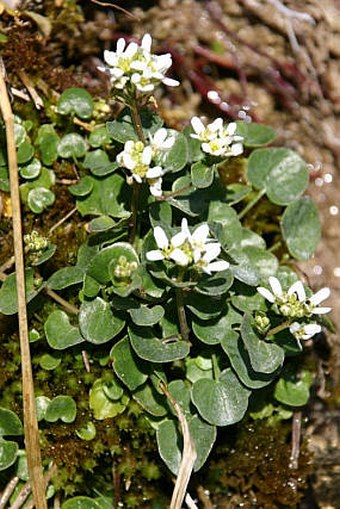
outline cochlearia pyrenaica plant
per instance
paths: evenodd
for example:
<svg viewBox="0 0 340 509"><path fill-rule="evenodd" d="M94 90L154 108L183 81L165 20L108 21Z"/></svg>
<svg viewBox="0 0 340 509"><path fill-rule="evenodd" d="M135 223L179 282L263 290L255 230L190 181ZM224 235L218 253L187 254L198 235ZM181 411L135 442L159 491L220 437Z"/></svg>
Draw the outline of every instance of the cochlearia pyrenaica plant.
<svg viewBox="0 0 340 509"><path fill-rule="evenodd" d="M79 347L88 354L90 364L96 361L95 350L102 352L101 365L112 366L112 379L96 379L89 395L87 428L77 431L80 437L90 441L95 434L96 422L125 412L131 398L140 405L155 432L160 456L178 481L170 507L181 507L191 473L200 469L206 461L216 439L218 428L238 423L251 410L250 397L264 407L270 403L261 395L270 388L271 401L288 411L307 403L311 381L299 363L293 363L293 371L287 368L328 322L325 316L331 309L322 304L330 295L328 287L313 293L292 268L292 260L308 260L313 254L320 238L318 211L311 199L304 195L309 179L307 164L292 149L270 146L276 135L270 127L250 122L235 121L228 124L221 117L210 122L194 116L182 132L167 128L155 107L158 88L179 87L179 82L166 76L172 63L170 54L156 55L151 52L152 38L146 33L140 44L119 39L115 51L104 51L105 64L98 71L108 74L114 99L125 105L118 117L101 126L97 123L88 137L75 130L60 138L51 123L40 127L36 144L41 160L24 160L26 179L36 179L43 159L44 171L56 160L70 160L79 167L80 181L69 188L80 214L89 218L87 241L80 247L75 265L60 269L40 285L62 295L66 288L75 285L79 287L77 324L64 307L55 308L48 316L41 341L46 341L51 350L71 352ZM94 116L93 100L85 90L75 88L66 90L58 101L57 114L88 120ZM77 411L74 401L65 394L51 400L41 394L37 399L39 417L49 422L74 422ZM46 249L52 249L35 232L25 238L28 251L34 254L34 262L27 270L27 294L30 301L40 292L33 270ZM1 312L15 314L13 279L11 274L1 287ZM275 223L274 234L266 233L265 222ZM31 201L39 214L48 203L39 206L37 201ZM18 127L23 139L28 140L23 128ZM42 189L31 184L30 190Z"/></svg>

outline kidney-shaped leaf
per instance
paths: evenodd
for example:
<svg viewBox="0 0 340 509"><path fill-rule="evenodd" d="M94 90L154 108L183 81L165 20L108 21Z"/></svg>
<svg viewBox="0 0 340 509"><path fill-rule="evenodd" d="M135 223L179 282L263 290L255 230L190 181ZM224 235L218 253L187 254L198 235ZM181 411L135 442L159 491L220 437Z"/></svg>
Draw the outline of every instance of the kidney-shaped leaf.
<svg viewBox="0 0 340 509"><path fill-rule="evenodd" d="M92 116L93 108L93 100L90 94L84 88L73 87L65 90L61 95L58 101L57 107L59 113L63 115L74 114L82 119L87 119Z"/></svg>
<svg viewBox="0 0 340 509"><path fill-rule="evenodd" d="M68 315L64 311L56 310L50 314L44 326L47 342L53 348L57 350L62 350L83 342L84 340L80 333L78 328L70 325Z"/></svg>
<svg viewBox="0 0 340 509"><path fill-rule="evenodd" d="M65 423L71 423L76 419L77 409L75 401L69 396L59 395L50 401L45 411L44 418L47 421L53 423L60 419Z"/></svg>
<svg viewBox="0 0 340 509"><path fill-rule="evenodd" d="M102 344L112 339L121 331L124 326L125 322L121 317L113 314L111 308L110 304L99 297L97 297L90 301L84 301L81 305L79 317L79 326L82 334L86 340L94 344Z"/></svg>
<svg viewBox="0 0 340 509"><path fill-rule="evenodd" d="M4 440L5 439L0 438L0 471L5 470L9 467L16 461L18 450L18 445L16 442Z"/></svg>
<svg viewBox="0 0 340 509"><path fill-rule="evenodd" d="M164 309L161 305L157 305L151 308L146 306L142 306L138 308L133 308L129 311L132 319L135 324L141 326L148 326L153 325L159 322L164 315Z"/></svg>
<svg viewBox="0 0 340 509"><path fill-rule="evenodd" d="M256 150L249 156L247 173L248 178L255 188L260 189L265 188L268 198L274 203L280 205L286 205L297 199L306 190L309 180L307 165L300 157L297 153L287 148L267 148Z"/></svg>
<svg viewBox="0 0 340 509"><path fill-rule="evenodd" d="M247 409L250 390L243 386L231 369L226 369L220 375L219 380L215 380L204 378L198 380L193 384L192 391L192 400L202 418L212 425L221 426L230 425L240 421L243 417Z"/></svg>
<svg viewBox="0 0 340 509"><path fill-rule="evenodd" d="M0 313L3 313L5 315L11 315L17 313L17 295L16 276L15 272L9 275L8 275L1 288L0 289ZM29 268L25 270L25 279L26 301L28 303L38 294L34 286L34 274L33 269Z"/></svg>
<svg viewBox="0 0 340 509"><path fill-rule="evenodd" d="M252 317L249 315L245 315L241 325L241 334L245 348L249 356L250 364L255 372L269 374L274 372L282 366L284 359L284 350L279 346L275 344L266 342L258 337L252 326Z"/></svg>
<svg viewBox="0 0 340 509"><path fill-rule="evenodd" d="M190 348L188 342L179 340L175 338L171 341L163 339L163 340L157 338L152 328L150 327L140 327L134 326L129 329L129 335L133 349L140 358L157 363L169 362L184 358L188 355Z"/></svg>
<svg viewBox="0 0 340 509"><path fill-rule="evenodd" d="M243 137L243 145L247 147L256 147L268 144L272 142L275 139L276 135L275 131L269 126L252 122L248 123L240 121L237 121L237 129L236 134Z"/></svg>
<svg viewBox="0 0 340 509"><path fill-rule="evenodd" d="M303 197L287 206L282 218L282 233L290 253L293 257L299 260L308 260L314 253L320 239L320 221L317 207L309 197Z"/></svg>

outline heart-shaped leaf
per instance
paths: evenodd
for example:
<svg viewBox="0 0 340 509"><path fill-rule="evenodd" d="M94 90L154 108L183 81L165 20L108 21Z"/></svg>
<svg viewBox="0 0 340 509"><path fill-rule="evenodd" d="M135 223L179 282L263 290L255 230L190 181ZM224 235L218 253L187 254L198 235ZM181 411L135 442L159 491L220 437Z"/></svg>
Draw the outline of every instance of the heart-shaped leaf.
<svg viewBox="0 0 340 509"><path fill-rule="evenodd" d="M122 340L115 344L110 353L110 357L113 362L113 368L116 374L123 383L132 391L141 385L145 383L148 377L149 365L143 361L135 354L130 345L129 339L125 336Z"/></svg>
<svg viewBox="0 0 340 509"><path fill-rule="evenodd" d="M117 314L113 314L110 304L98 296L94 299L89 301L84 301L81 305L79 316L79 325L81 333L86 340L94 344L102 344L114 338L123 328L125 324L125 320Z"/></svg>
<svg viewBox="0 0 340 509"><path fill-rule="evenodd" d="M75 401L69 396L60 395L51 400L47 407L45 411L44 419L49 422L55 423L59 419L66 423L70 423L74 422L77 413L77 409Z"/></svg>
<svg viewBox="0 0 340 509"><path fill-rule="evenodd" d="M164 315L164 307L157 305L151 308L146 306L142 306L138 308L132 308L129 312L133 321L136 325L143 326L149 326L153 325L157 323L161 320Z"/></svg>
<svg viewBox="0 0 340 509"><path fill-rule="evenodd" d="M129 329L129 335L133 349L138 356L145 360L157 363L169 362L184 358L188 355L190 348L188 342L172 338L172 340L166 339L158 339L151 327L143 327L131 326Z"/></svg>
<svg viewBox="0 0 340 509"><path fill-rule="evenodd" d="M50 314L44 326L47 342L53 349L62 350L76 345L81 343L85 340L81 335L79 329L70 324L68 316L64 311L56 310Z"/></svg>
<svg viewBox="0 0 340 509"><path fill-rule="evenodd" d="M82 119L89 119L92 115L94 106L92 96L85 89L76 87L66 89L59 98L57 106L58 112L63 115L73 114L77 116Z"/></svg>

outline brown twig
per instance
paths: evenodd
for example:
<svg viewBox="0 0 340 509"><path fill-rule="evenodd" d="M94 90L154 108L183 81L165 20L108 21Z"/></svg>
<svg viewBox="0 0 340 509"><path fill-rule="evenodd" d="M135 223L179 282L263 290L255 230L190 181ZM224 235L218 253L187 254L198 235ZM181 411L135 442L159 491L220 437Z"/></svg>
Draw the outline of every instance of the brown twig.
<svg viewBox="0 0 340 509"><path fill-rule="evenodd" d="M51 298L57 302L62 306L69 312L73 314L77 314L79 313L79 309L64 299L55 292L49 288L45 286L44 290Z"/></svg>
<svg viewBox="0 0 340 509"><path fill-rule="evenodd" d="M19 477L18 476L14 476L8 483L5 488L0 497L0 509L5 509L7 501L8 501L19 481Z"/></svg>
<svg viewBox="0 0 340 509"><path fill-rule="evenodd" d="M298 463L300 452L301 427L302 416L302 412L299 410L294 412L293 416L292 429L292 444L290 460L289 467L291 469L298 469Z"/></svg>
<svg viewBox="0 0 340 509"><path fill-rule="evenodd" d="M122 12L130 17L131 17L136 20L139 20L139 18L126 10L122 7L117 5L118 4L103 2L98 1L100 0L91 0L91 2L103 7L113 7L119 11Z"/></svg>
<svg viewBox="0 0 340 509"><path fill-rule="evenodd" d="M24 251L23 246L21 212L17 161L14 130L14 118L3 74L0 71L0 108L5 123L10 186L13 214L13 236L16 273L18 316L22 375L23 408L24 420L24 430L27 455L28 470L32 485L33 498L37 509L47 509L44 480L41 459L41 453L39 443L39 433L37 420L30 350L28 330L25 285Z"/></svg>
<svg viewBox="0 0 340 509"><path fill-rule="evenodd" d="M183 445L182 458L171 500L170 509L181 509L183 501L185 497L187 488L192 472L197 455L194 443L191 436L186 418L181 408L171 395L163 382L161 382L160 387L163 392L171 403L177 415L181 428L183 439Z"/></svg>

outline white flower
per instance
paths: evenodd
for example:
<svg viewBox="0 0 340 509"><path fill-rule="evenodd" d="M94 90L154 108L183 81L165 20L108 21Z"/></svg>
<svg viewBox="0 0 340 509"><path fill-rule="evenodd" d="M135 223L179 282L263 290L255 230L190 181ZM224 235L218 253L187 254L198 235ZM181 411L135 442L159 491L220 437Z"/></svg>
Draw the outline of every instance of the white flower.
<svg viewBox="0 0 340 509"><path fill-rule="evenodd" d="M132 172L132 176L138 183L142 183L144 178L159 178L162 174L160 167L157 167L157 172L155 172L154 168L150 168L152 157L152 148L149 146L145 146L142 142L129 140L124 144L124 150L116 156L117 163L128 169Z"/></svg>
<svg viewBox="0 0 340 509"><path fill-rule="evenodd" d="M193 117L191 120L191 124L196 134L191 134L191 137L198 139L202 142L201 147L204 152L214 156L222 157L237 156L243 152L243 147L242 143L243 137L235 134L237 127L237 125L234 121L224 128L222 118L218 118L212 123L205 127L202 121L197 117Z"/></svg>
<svg viewBox="0 0 340 509"><path fill-rule="evenodd" d="M168 134L167 129L163 128L159 128L153 135L149 133L150 144L152 148L154 154L156 154L160 151L165 150L169 150L173 145L175 141L175 137L173 136L168 136Z"/></svg>
<svg viewBox="0 0 340 509"><path fill-rule="evenodd" d="M321 326L317 324L313 323L309 324L301 324L297 322L293 322L290 326L289 330L297 340L307 340L314 336L316 334L320 333L321 331Z"/></svg>
<svg viewBox="0 0 340 509"><path fill-rule="evenodd" d="M326 287L321 289L315 294L313 296L306 300L305 305L307 312L311 313L312 314L323 314L327 313L331 311L331 307L317 307L320 303L327 299L330 295L330 289Z"/></svg>
<svg viewBox="0 0 340 509"><path fill-rule="evenodd" d="M158 197L162 195L162 176L164 173L163 169L159 166L155 166L157 167L149 168L145 176L149 185L150 193L154 196Z"/></svg>
<svg viewBox="0 0 340 509"><path fill-rule="evenodd" d="M257 290L265 299L272 303L276 302L277 299L281 299L283 295L283 293L280 281L276 278L270 275L269 279L269 283L271 287L272 291L271 293L267 288L263 287L258 287Z"/></svg>
<svg viewBox="0 0 340 509"><path fill-rule="evenodd" d="M132 42L127 45L125 40L121 37L117 42L116 51L104 51L104 59L107 65L98 69L109 73L112 85L118 89L124 89L130 83L134 85L137 90L143 93L151 93L159 83L163 83L168 86L176 86L180 84L176 81L165 77L165 74L172 65L172 59L170 54L160 55L155 55L151 53L152 38L149 33L143 36L140 46L136 42Z"/></svg>
<svg viewBox="0 0 340 509"><path fill-rule="evenodd" d="M158 249L156 250L152 250L146 253L146 258L150 261L157 261L165 259L171 259L177 264L181 266L187 266L190 262L190 260L183 250L179 248L184 244L186 239L182 231L172 237L170 241L168 239L164 231L159 225L154 228L154 236Z"/></svg>
<svg viewBox="0 0 340 509"><path fill-rule="evenodd" d="M216 272L223 271L228 269L230 264L224 260L220 260L213 262L211 261L217 258L221 251L221 247L219 243L213 243L209 244L206 244L206 249L203 255L195 264L204 272L210 275L212 272Z"/></svg>

